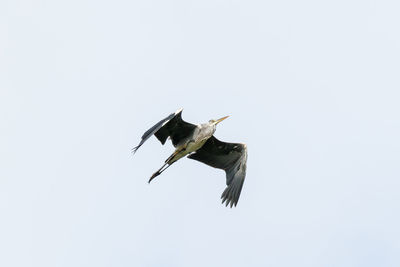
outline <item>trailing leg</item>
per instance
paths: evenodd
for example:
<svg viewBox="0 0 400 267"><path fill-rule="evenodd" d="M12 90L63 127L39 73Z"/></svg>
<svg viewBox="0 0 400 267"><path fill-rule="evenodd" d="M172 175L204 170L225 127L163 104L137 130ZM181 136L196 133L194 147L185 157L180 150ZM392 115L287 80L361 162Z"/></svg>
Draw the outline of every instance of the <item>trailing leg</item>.
<svg viewBox="0 0 400 267"><path fill-rule="evenodd" d="M150 178L148 182L149 183L156 177L162 173L164 171L170 166L173 164L171 164L165 163L159 170L154 173L153 174Z"/></svg>
<svg viewBox="0 0 400 267"><path fill-rule="evenodd" d="M185 154L180 153L183 152L186 150L186 145L179 148L169 157L167 159L162 167L151 176L148 182L150 183L153 179L159 175L175 162L185 155Z"/></svg>

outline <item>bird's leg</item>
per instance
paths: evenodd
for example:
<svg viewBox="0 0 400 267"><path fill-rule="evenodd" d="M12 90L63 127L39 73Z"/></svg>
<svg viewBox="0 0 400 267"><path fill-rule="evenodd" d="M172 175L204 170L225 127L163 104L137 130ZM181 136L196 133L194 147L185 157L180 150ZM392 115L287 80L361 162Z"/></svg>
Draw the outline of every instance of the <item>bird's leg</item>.
<svg viewBox="0 0 400 267"><path fill-rule="evenodd" d="M159 175L175 162L180 158L180 157L176 159L175 157L181 152L185 150L186 150L187 145L186 144L176 150L170 157L168 157L163 166L151 176L148 182L150 183L153 179Z"/></svg>
<svg viewBox="0 0 400 267"><path fill-rule="evenodd" d="M151 176L148 182L149 183L156 177L159 175L164 171L170 166L173 164L171 164L165 163L162 167Z"/></svg>
<svg viewBox="0 0 400 267"><path fill-rule="evenodd" d="M184 145L175 150L173 154L169 157L166 159L165 163L167 163L171 165L173 163L181 158L183 156L181 156L177 158L176 157L177 155L178 157L181 152L186 150L187 146L187 144L184 144Z"/></svg>

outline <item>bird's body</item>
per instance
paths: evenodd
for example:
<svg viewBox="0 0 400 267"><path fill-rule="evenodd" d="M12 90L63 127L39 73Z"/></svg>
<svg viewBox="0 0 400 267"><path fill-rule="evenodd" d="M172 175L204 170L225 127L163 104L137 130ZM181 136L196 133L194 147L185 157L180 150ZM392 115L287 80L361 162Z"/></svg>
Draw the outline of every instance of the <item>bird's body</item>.
<svg viewBox="0 0 400 267"><path fill-rule="evenodd" d="M216 124L212 125L205 123L206 124L201 124L197 125L193 132L186 138L182 139L178 145L176 147L175 153L178 153L172 158L170 163L173 164L172 163L189 154L196 151L202 147L205 143L214 133L216 129L215 125Z"/></svg>
<svg viewBox="0 0 400 267"><path fill-rule="evenodd" d="M227 177L227 186L221 197L226 204L231 206L237 204L243 184L246 172L247 148L245 144L231 143L221 142L213 136L217 124L229 116L216 120L211 120L207 123L195 125L186 122L182 120L181 116L182 108L176 112L171 114L144 133L141 141L138 146L133 149L134 153L153 133L163 145L169 136L175 148L174 153L166 160L164 165L156 172L151 176L150 181L159 175L176 161L188 155L188 158L200 161L213 167L225 170Z"/></svg>

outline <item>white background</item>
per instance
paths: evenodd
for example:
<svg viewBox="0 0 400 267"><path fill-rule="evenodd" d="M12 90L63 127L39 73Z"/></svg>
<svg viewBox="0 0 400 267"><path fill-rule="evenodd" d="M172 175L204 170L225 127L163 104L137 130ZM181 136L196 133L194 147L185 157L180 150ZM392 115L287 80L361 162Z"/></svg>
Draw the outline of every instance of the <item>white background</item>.
<svg viewBox="0 0 400 267"><path fill-rule="evenodd" d="M14 1L0 2L0 266L230 266L305 266L361 266L400 266L400 235L400 166L400 92L400 22L398 1L121 1ZM153 137L132 157L129 150L138 143L143 132L159 120L182 107L184 120L199 123L227 115L232 116L219 125L215 136L224 141L247 143L249 152L247 176L237 208L230 209L220 204L220 195L226 186L224 172L186 158L174 165L148 185L147 181L174 149L169 143L164 147Z"/></svg>

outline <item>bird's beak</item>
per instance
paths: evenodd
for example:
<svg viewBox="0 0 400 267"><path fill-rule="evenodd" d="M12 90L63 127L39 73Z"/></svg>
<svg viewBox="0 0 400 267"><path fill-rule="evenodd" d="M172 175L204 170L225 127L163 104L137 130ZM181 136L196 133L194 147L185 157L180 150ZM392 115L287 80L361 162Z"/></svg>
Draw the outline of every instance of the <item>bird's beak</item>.
<svg viewBox="0 0 400 267"><path fill-rule="evenodd" d="M226 116L224 117L223 117L215 121L215 124L217 124L229 117L230 116Z"/></svg>

